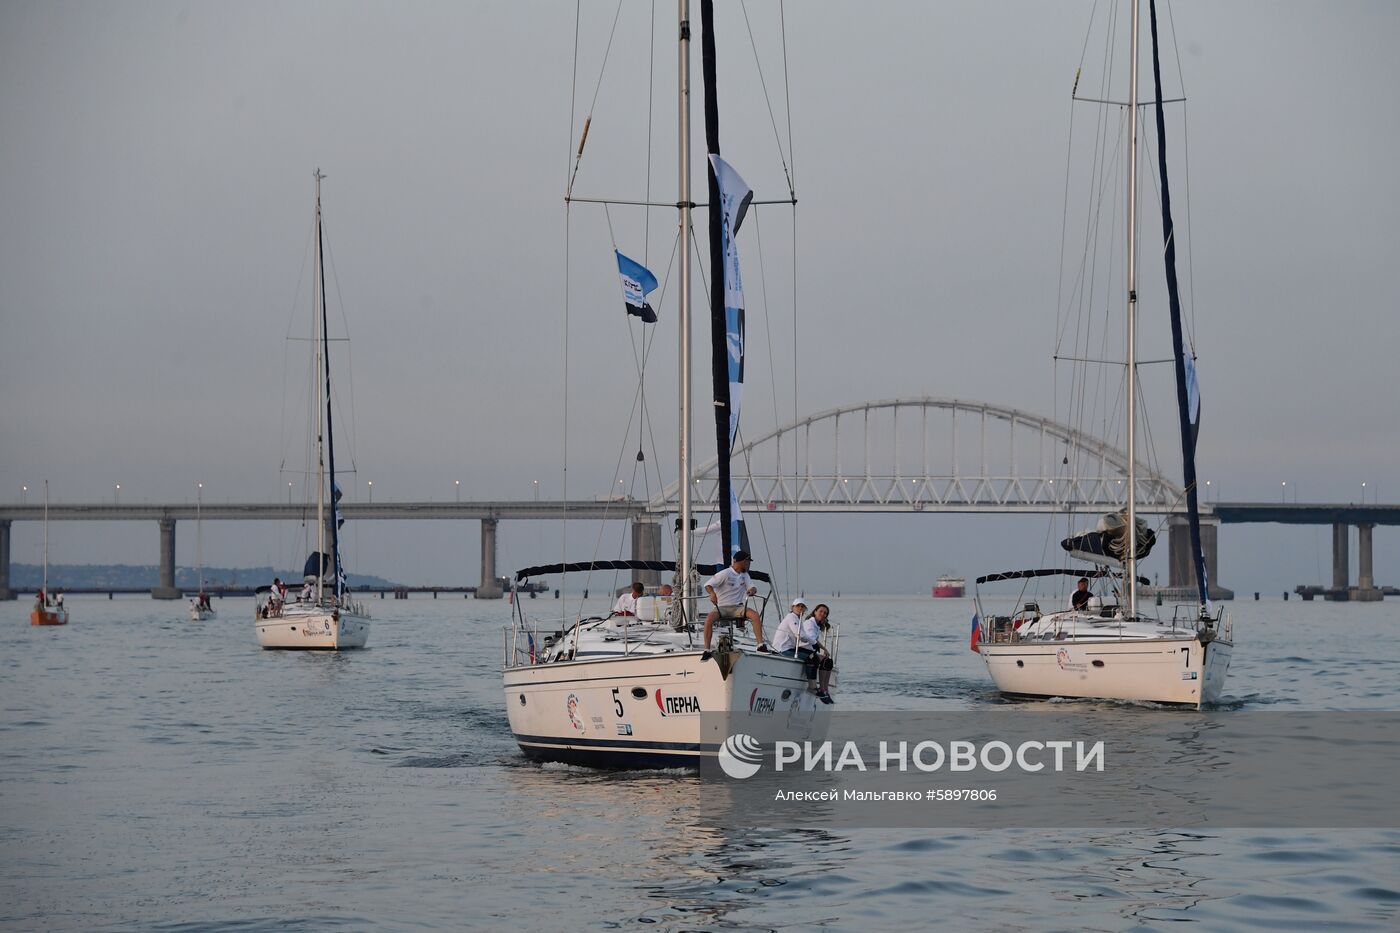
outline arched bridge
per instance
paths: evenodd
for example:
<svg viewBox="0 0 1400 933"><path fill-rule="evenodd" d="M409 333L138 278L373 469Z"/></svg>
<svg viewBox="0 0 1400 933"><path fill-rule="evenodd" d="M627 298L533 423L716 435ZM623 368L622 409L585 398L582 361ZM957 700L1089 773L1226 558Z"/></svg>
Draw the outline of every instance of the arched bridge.
<svg viewBox="0 0 1400 933"><path fill-rule="evenodd" d="M1127 454L1106 442L1051 419L1004 406L970 400L924 397L873 401L825 411L788 424L741 445L731 460L740 505L747 510L849 511L1048 512L1076 509L1108 511L1126 504ZM1185 510L1183 487L1138 461L1137 501L1140 511L1161 514ZM698 470L693 501L702 508L715 506L718 482L715 459ZM653 511L667 511L678 496L674 483L649 503Z"/></svg>

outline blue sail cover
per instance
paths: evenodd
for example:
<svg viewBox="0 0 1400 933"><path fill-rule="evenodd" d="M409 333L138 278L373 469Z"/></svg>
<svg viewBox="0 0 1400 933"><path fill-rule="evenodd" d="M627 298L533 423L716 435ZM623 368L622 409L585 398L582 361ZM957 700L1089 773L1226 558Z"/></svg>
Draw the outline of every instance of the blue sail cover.
<svg viewBox="0 0 1400 933"><path fill-rule="evenodd" d="M1167 169L1167 151L1157 19L1155 0L1149 0L1153 71L1156 95L1155 111L1161 191L1162 218L1165 244L1164 255L1174 349L1180 431L1183 455L1183 479L1187 497L1188 517L1193 559L1199 590L1200 604L1205 612L1211 611L1207 576L1201 538L1195 455L1200 415L1200 399L1194 360L1185 339L1176 266L1176 252Z"/></svg>
<svg viewBox="0 0 1400 933"><path fill-rule="evenodd" d="M728 464L736 440L742 406L745 360L745 305L736 237L753 197L753 192L739 174L717 154L710 154L710 163L718 184L723 254L723 303L728 403L727 445L721 454ZM725 540L729 543L726 558L739 548L745 547L741 512L731 473L728 485L728 513Z"/></svg>

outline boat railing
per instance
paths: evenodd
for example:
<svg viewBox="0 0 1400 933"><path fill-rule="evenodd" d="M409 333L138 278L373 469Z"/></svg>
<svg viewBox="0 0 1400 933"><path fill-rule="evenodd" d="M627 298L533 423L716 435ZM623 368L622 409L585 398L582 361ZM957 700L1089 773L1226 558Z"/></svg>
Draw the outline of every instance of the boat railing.
<svg viewBox="0 0 1400 933"><path fill-rule="evenodd" d="M537 623L533 631L524 625L523 619L512 625L503 627L503 667L507 669L530 666L544 662L543 644L540 639ZM525 643L521 644L520 636L523 632L526 636Z"/></svg>

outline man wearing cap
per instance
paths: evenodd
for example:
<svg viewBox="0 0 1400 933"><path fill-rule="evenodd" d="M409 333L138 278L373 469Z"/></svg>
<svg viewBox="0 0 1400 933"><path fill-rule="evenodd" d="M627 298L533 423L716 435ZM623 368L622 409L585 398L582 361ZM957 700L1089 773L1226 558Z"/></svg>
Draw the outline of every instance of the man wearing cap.
<svg viewBox="0 0 1400 933"><path fill-rule="evenodd" d="M707 656L710 650L713 624L716 619L741 622L746 619L752 623L758 643L757 650L765 653L770 650L764 639L760 618L754 610L745 607L745 599L756 594L756 590L747 571L751 562L751 556L742 549L735 552L730 566L721 570L706 582L705 589L715 607L707 615L704 626L704 649Z"/></svg>

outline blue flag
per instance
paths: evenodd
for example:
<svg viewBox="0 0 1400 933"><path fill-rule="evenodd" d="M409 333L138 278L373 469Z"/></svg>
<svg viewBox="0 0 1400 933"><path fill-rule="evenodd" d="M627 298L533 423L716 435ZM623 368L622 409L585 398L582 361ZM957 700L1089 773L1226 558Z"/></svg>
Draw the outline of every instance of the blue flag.
<svg viewBox="0 0 1400 933"><path fill-rule="evenodd" d="M645 267L615 250L622 283L626 310L628 314L638 316L646 323L654 323L658 320L656 313L645 297L657 288L658 282L655 276Z"/></svg>

